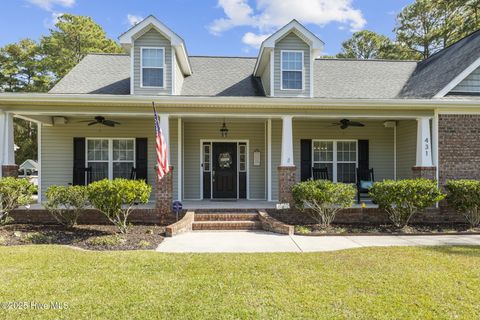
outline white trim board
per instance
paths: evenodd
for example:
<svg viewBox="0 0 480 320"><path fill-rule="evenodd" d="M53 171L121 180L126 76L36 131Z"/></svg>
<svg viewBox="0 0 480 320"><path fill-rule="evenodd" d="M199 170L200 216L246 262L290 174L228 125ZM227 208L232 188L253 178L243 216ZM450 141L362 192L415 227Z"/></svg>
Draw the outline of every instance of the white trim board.
<svg viewBox="0 0 480 320"><path fill-rule="evenodd" d="M433 97L435 98L441 98L445 96L446 95L460 83L479 67L480 67L480 58L479 58L461 73L457 76L439 92Z"/></svg>
<svg viewBox="0 0 480 320"><path fill-rule="evenodd" d="M240 171L239 166L240 166L239 159L239 143L245 143L246 145L246 200L251 200L250 197L250 143L248 139L200 139L200 155L199 159L200 161L199 165L200 171L200 196L199 200L208 200L203 198L203 166L204 148L204 143L210 143L210 171L211 193L211 199L213 199L213 179L212 175L213 159L213 143L219 143L223 142L230 143L236 143L237 149L237 166L236 170L237 176L236 183L237 181L237 200L240 200L239 195L239 175Z"/></svg>

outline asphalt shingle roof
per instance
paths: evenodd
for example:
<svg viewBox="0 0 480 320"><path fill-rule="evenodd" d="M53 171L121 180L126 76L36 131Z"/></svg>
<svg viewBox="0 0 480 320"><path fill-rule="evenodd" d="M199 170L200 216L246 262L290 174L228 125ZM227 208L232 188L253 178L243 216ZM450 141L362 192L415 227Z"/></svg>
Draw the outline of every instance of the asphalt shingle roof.
<svg viewBox="0 0 480 320"><path fill-rule="evenodd" d="M466 37L446 48L434 54L427 59L418 63L417 67L401 92L399 97L408 98L432 98L452 81L458 75L466 69L480 57L480 30L479 30Z"/></svg>
<svg viewBox="0 0 480 320"><path fill-rule="evenodd" d="M459 74L480 57L480 30L421 62L411 61L328 59L316 59L314 67L314 93L317 98L346 99L380 99L431 98L441 90ZM190 58L193 74L185 78L180 95L191 96L265 96L260 80L252 75L257 58L231 57L198 57L194 56ZM50 92L62 94L110 94L125 95L130 94L130 70L131 64L129 55L111 54L89 54L61 80Z"/></svg>

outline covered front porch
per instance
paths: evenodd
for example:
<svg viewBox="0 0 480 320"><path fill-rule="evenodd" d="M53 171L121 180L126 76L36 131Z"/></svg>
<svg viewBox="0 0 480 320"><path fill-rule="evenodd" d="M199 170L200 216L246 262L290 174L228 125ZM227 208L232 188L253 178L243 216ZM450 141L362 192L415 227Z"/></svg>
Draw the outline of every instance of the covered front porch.
<svg viewBox="0 0 480 320"><path fill-rule="evenodd" d="M312 178L313 168L327 168L329 180L357 184L357 168L373 169L376 181L426 175L436 177L435 167L437 162L437 121L434 113L429 111L349 111L343 112L324 111L306 114L294 113L290 114L200 113L160 113L160 123L168 144L168 155L173 169L171 199L182 201L185 209L228 209L275 208L276 204L290 202L289 190L295 182ZM2 113L0 118L6 130L1 133L3 175L8 175L14 160L12 122L15 115L39 123L39 202L43 200L45 192L50 185L84 184L101 178L130 177L133 169L137 172L144 171L145 180L153 186L152 205L159 198L155 174L155 139L151 112L123 113L99 108L95 111L31 112L14 111ZM114 127L99 125L88 126L88 121L99 115L120 123ZM80 180L76 179L78 166L84 169L91 167L101 168L93 179L89 180L86 172ZM342 119L361 124L342 127ZM84 144L76 145L75 139L84 139ZM100 159L96 154L100 150Z"/></svg>

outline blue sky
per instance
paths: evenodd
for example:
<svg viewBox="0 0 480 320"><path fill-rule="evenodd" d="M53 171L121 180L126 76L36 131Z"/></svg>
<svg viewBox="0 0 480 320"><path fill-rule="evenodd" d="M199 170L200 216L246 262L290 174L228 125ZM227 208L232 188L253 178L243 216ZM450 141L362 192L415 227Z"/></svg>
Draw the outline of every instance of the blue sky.
<svg viewBox="0 0 480 320"><path fill-rule="evenodd" d="M256 56L260 41L280 26L294 18L303 23L326 43L324 54L337 54L340 50L342 41L348 39L354 30L367 29L392 36L396 14L414 0L128 0L3 0L0 19L0 46L28 37L36 40L48 32L48 28L52 27L55 16L61 13L68 13L90 16L103 27L111 38L115 39L137 19L153 14L178 34L184 38L190 55L205 55Z"/></svg>

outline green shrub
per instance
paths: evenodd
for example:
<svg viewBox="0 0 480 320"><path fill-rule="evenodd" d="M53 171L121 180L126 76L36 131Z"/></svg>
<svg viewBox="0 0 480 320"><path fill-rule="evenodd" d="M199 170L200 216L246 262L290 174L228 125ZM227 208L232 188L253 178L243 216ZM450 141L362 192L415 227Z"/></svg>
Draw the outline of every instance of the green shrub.
<svg viewBox="0 0 480 320"><path fill-rule="evenodd" d="M47 203L46 201L45 206L53 217L61 224L68 228L70 228L76 225L78 218L87 205L88 201L88 194L86 186L50 186L46 193Z"/></svg>
<svg viewBox="0 0 480 320"><path fill-rule="evenodd" d="M446 188L448 191L447 199L449 204L458 212L464 215L471 227L476 227L480 225L480 181L474 180L449 180L446 184Z"/></svg>
<svg viewBox="0 0 480 320"><path fill-rule="evenodd" d="M148 241L144 240L140 240L137 244L137 246L143 248L147 248L151 246L151 243Z"/></svg>
<svg viewBox="0 0 480 320"><path fill-rule="evenodd" d="M297 225L295 227L295 233L298 234L310 234L311 232L311 231L308 227Z"/></svg>
<svg viewBox="0 0 480 320"><path fill-rule="evenodd" d="M49 244L54 242L55 238L52 236L47 235L40 232L31 232L24 234L24 235L21 240L26 243L35 244Z"/></svg>
<svg viewBox="0 0 480 320"><path fill-rule="evenodd" d="M0 225L6 224L14 220L8 215L11 211L21 206L25 206L31 203L34 190L34 185L25 179L21 179L10 177L0 178Z"/></svg>
<svg viewBox="0 0 480 320"><path fill-rule="evenodd" d="M94 246L98 246L111 247L120 245L126 241L126 240L117 235L108 235L104 236L99 236L91 238L87 240L87 244Z"/></svg>
<svg viewBox="0 0 480 320"><path fill-rule="evenodd" d="M376 182L370 190L369 194L372 198L374 202L378 204L380 208L384 209L387 213L390 219L396 227L403 227L407 226L412 216L416 213L434 205L445 197L440 191L436 181L425 179L411 179L409 180L386 180L382 182Z"/></svg>
<svg viewBox="0 0 480 320"><path fill-rule="evenodd" d="M298 183L292 189L293 195L296 205L300 210L311 209L305 211L308 213L323 227L328 227L333 220L337 212L342 209L351 206L354 202L354 198L356 194L356 190L352 184L334 183L328 180L309 180L309 181Z"/></svg>
<svg viewBox="0 0 480 320"><path fill-rule="evenodd" d="M107 180L103 180L92 183L88 186L88 193L90 202L93 206L104 214L108 220L118 227L121 233L127 233L128 229L127 219L136 203L147 203L151 192L151 187L142 180L131 180L123 179Z"/></svg>

